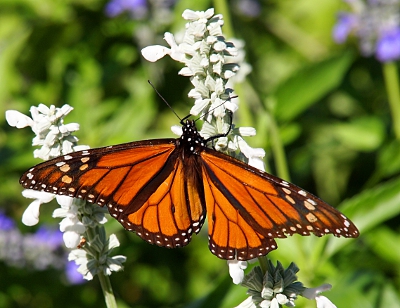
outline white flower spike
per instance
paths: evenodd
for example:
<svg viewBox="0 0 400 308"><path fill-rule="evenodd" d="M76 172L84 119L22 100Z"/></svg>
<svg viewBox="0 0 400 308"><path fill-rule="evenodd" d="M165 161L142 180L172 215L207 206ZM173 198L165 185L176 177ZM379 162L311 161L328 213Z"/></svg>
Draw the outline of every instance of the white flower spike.
<svg viewBox="0 0 400 308"><path fill-rule="evenodd" d="M42 148L34 150L34 156L46 160L75 151L88 149L89 147L84 145L78 146L76 137L71 134L79 129L79 124L75 123L63 124L64 117L74 109L70 105L65 105L59 109L54 106L47 107L41 103L38 107L32 106L30 110L32 118L14 110L6 111L6 118L9 125L18 128L30 127L36 135L31 143ZM67 248L76 248L80 243L82 236L86 239L91 239L86 233L88 228L99 230L99 226L107 221L104 215L106 210L96 205L90 204L84 201L65 196L57 196L50 193L26 189L22 193L25 198L35 199L27 208L22 217L22 221L25 225L32 226L39 223L40 205L56 199L61 208L54 209L53 218L63 218L60 224L60 229L63 233L63 239ZM69 259L75 261L85 279L92 279L94 275L101 271L108 276L113 271L122 270L122 264L125 260L124 256L109 257L109 252L120 244L114 235L108 240L103 236L97 236L92 247L103 247L89 258L85 248L72 250ZM87 247L91 245L93 241L87 240Z"/></svg>
<svg viewBox="0 0 400 308"><path fill-rule="evenodd" d="M222 29L224 23L222 15L214 15L214 9L210 8L206 11L193 11L188 9L183 12L182 17L188 21L184 35L180 42L170 33L166 32L164 37L170 48L157 45L142 49L142 54L149 62L155 62L168 54L173 60L186 64L179 72L180 75L189 77L194 88L189 92L188 96L194 99L194 105L189 112L193 115L202 117L205 121L200 133L205 138L225 133L229 130L232 120L232 114L238 110L238 99L232 98L234 90L227 85L234 85L233 79L238 72L240 67L236 60L240 60L241 65L247 66L246 73L250 72L250 66L244 62L244 53L243 48L239 53L233 43L225 40ZM239 158L247 158L247 162L253 166L264 170L262 159L265 152L261 149L252 149L240 136L255 136L255 128L240 128L232 129L227 137L222 137L215 141L214 145L215 149ZM247 263L243 262L228 261L231 275L235 283L239 283L243 278L243 269ZM171 127L172 131L177 135L181 135L181 128ZM243 73L238 80L243 80L245 75ZM245 45L237 40L242 48ZM241 150L244 156L239 153Z"/></svg>

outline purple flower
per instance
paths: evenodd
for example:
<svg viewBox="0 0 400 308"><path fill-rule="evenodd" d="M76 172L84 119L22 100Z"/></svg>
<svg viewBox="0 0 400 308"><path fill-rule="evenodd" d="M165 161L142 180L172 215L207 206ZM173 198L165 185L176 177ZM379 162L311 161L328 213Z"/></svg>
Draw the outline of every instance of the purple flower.
<svg viewBox="0 0 400 308"><path fill-rule="evenodd" d="M260 3L256 0L239 0L236 5L240 12L244 15L250 17L256 17L260 14L261 10L261 8Z"/></svg>
<svg viewBox="0 0 400 308"><path fill-rule="evenodd" d="M60 248L63 244L63 233L57 229L51 229L47 227L43 226L41 226L36 232L34 235L35 240L36 240L41 243L45 243L48 247L55 250L56 249Z"/></svg>
<svg viewBox="0 0 400 308"><path fill-rule="evenodd" d="M82 274L78 272L78 268L79 266L74 262L76 261L70 261L66 263L65 272L67 279L71 284L81 284L85 282L85 280L82 275Z"/></svg>
<svg viewBox="0 0 400 308"><path fill-rule="evenodd" d="M147 5L147 1L145 0L111 0L106 6L105 10L106 14L110 17L114 17L121 14L125 12L127 12L131 14L132 18L137 19L143 18L147 13L148 10Z"/></svg>
<svg viewBox="0 0 400 308"><path fill-rule="evenodd" d="M8 231L14 228L15 227L15 223L12 219L7 216L2 212L0 212L0 230L4 231Z"/></svg>
<svg viewBox="0 0 400 308"><path fill-rule="evenodd" d="M395 28L387 32L382 33L381 37L378 40L376 48L376 55L379 61L384 62L390 61L394 61L400 59L400 27Z"/></svg>
<svg viewBox="0 0 400 308"><path fill-rule="evenodd" d="M353 13L339 13L337 23L333 30L333 34L334 40L338 43L343 43L351 33L358 39L360 52L364 56L370 56L375 54L377 59L382 62L398 60L400 57L400 20L399 16L400 10L400 0L344 0L352 9Z"/></svg>
<svg viewBox="0 0 400 308"><path fill-rule="evenodd" d="M355 28L357 21L356 16L352 14L348 13L344 13L342 11L338 16L338 21L333 30L333 36L335 41L340 44L345 42L350 32Z"/></svg>

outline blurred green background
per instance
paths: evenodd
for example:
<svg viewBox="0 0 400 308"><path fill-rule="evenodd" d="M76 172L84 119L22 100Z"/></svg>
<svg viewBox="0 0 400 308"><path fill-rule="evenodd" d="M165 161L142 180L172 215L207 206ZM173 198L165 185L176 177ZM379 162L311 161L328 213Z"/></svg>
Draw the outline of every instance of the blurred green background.
<svg viewBox="0 0 400 308"><path fill-rule="evenodd" d="M326 282L333 284L332 291L325 293L338 307L400 307L400 238L399 234L400 192L400 142L394 137L381 66L375 59L360 57L354 44L335 45L331 35L337 12L347 7L339 0L291 0L259 1L260 11L254 16L240 9L242 0L227 2L235 37L244 40L247 59L253 70L239 89L241 104L235 123L240 126L254 126L258 136L246 139L251 146L265 148L267 169L277 175L269 136L272 122L276 123L285 149L292 182L314 193L346 214L360 228L361 236L357 240L295 236L278 242L279 249L268 255L273 261L280 260L286 267L293 261L300 267L299 280L310 288ZM193 101L186 96L191 87L189 79L176 75L181 66L168 58L149 64L141 57L140 49L148 45L165 44L162 39L164 31L180 31L184 24L181 15L184 9L203 10L220 4L209 1L178 1L168 6L157 0L149 1L147 14L141 18L133 18L128 13L110 19L105 13L106 0L0 0L0 115L12 108L28 115L30 105L72 105L74 109L65 122L78 122L82 128L76 133L81 143L94 147L152 138L174 137L169 127L179 122L146 82L149 78L181 117L188 114ZM194 237L191 244L183 249L169 250L147 244L133 234L127 232L115 221L111 220L106 225L107 233L117 233L121 246L114 252L128 256L124 271L110 277L120 307L234 307L246 298L245 289L232 284L225 261L218 259L208 251L206 230ZM14 266L0 260L0 307L105 307L98 279L79 285L69 285L61 269L36 270L28 266ZM22 197L18 180L23 171L40 161L33 159L31 143L33 134L29 129L19 130L9 127L1 115L0 120L0 209L15 220L22 233L30 233L38 228L22 226L21 215L31 201ZM59 221L50 218L56 203L41 206L41 222L57 226ZM315 307L315 302L299 299L296 303L298 307Z"/></svg>

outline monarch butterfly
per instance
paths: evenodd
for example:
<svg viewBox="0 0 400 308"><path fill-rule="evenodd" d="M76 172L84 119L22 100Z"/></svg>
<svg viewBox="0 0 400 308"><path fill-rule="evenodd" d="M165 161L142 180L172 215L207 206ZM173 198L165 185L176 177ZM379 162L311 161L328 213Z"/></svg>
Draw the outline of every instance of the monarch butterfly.
<svg viewBox="0 0 400 308"><path fill-rule="evenodd" d="M145 241L160 246L171 248L186 246L190 241L193 233L199 233L208 212L209 248L213 254L222 259L231 259L246 260L265 255L278 247L274 238L284 238L287 234L314 235L321 236L329 233L336 236L357 237L359 233L355 225L341 213L310 193L279 178L262 171L232 157L207 147L208 144L220 135L205 139L198 133L194 120L181 120L183 135L177 139L164 139L140 141L71 153L42 163L28 170L20 179L20 183L26 188L79 198L103 206L107 205L110 214L128 230L134 232Z"/></svg>

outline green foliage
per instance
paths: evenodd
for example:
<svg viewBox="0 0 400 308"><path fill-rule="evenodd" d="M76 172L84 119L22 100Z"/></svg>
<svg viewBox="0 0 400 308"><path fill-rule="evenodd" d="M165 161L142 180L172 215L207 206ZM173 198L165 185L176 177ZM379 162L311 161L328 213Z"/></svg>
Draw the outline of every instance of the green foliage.
<svg viewBox="0 0 400 308"><path fill-rule="evenodd" d="M337 87L341 82L352 61L352 56L346 53L332 58L308 65L303 68L291 76L277 87L276 91L271 95L275 96L276 102L275 115L277 119L284 122L291 121L314 104L318 103L325 95Z"/></svg>
<svg viewBox="0 0 400 308"><path fill-rule="evenodd" d="M248 142L267 150L267 163L273 166L268 117L274 115L285 149L292 181L335 205L356 223L362 233L358 240L294 236L278 242L279 248L268 256L280 260L286 266L293 261L300 267L299 278L308 288L327 282L333 285L332 291L326 294L338 307L398 307L400 302L399 230L400 204L400 144L393 136L391 119L380 65L372 58L365 59L348 50L349 46L336 46L331 39L331 30L338 7L335 1L300 0L260 2L262 9L258 17L246 17L235 9L231 10L232 25L236 36L245 40L248 61L254 70L242 87L240 102L248 104L238 116L240 125L257 127L258 135ZM0 114L11 108L27 114L31 105L45 104L61 106L67 102L76 109L67 118L67 122L77 122L82 126L77 135L82 143L93 147L152 138L174 137L169 127L179 122L146 82L149 78L181 117L187 115L193 102L187 95L190 85L187 79L177 75L179 67L167 59L154 63L147 63L141 58L140 49L150 44L163 44L163 32L180 30L183 23L180 17L184 9L203 10L214 4L209 1L179 1L171 10L170 23L155 19L155 10L142 20L131 20L127 14L111 19L104 15L105 1L51 1L2 0L0 4ZM106 227L109 233L117 233L121 243L118 253L128 257L124 272L113 274L110 279L121 307L233 307L246 298L244 289L231 283L227 275L227 263L208 253L206 230L194 238L192 243L184 249L170 250L151 246L123 230L117 222L111 220ZM99 285L96 280L79 286L70 286L59 270L37 271L0 264L0 307L104 307ZM23 171L40 161L33 159L30 144L33 134L27 130L12 129L0 118L0 209L18 221L30 201L22 197L18 180ZM57 224L51 217L52 205L46 205L42 207L41 221ZM298 307L314 307L309 301L298 301ZM21 225L21 229L29 233L31 229Z"/></svg>

